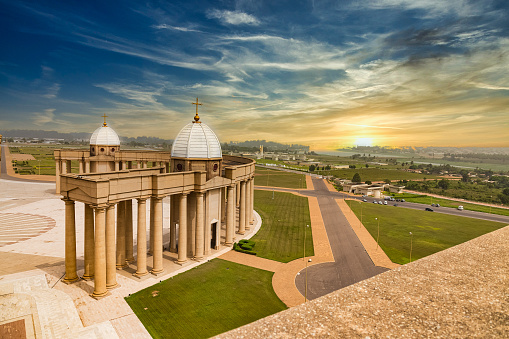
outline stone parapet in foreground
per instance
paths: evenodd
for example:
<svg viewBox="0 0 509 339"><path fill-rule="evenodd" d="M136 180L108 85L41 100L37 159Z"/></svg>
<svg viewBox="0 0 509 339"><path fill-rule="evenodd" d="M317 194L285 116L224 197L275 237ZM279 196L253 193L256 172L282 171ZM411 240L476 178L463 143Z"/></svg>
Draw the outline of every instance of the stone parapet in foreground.
<svg viewBox="0 0 509 339"><path fill-rule="evenodd" d="M509 338L509 227L504 228L419 260L342 289L307 303L273 315L221 335L220 338L264 338L273 337L282 338L307 337L380 338L420 338L424 337L443 338Z"/></svg>

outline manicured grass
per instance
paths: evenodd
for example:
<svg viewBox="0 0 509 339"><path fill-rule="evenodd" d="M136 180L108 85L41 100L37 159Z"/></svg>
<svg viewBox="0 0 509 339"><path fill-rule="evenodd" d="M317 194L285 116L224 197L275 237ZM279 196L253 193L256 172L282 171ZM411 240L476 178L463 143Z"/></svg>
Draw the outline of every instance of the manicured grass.
<svg viewBox="0 0 509 339"><path fill-rule="evenodd" d="M310 224L310 216L309 212L308 199L304 197L294 195L290 193L274 192L274 199L272 199L273 192L267 191L256 190L254 202L255 209L260 215L262 219L262 227L252 239L256 244L253 250L257 252L257 256L286 263L298 258L302 258L304 249L304 237L306 237L306 256L310 256L314 255L311 227L305 227Z"/></svg>
<svg viewBox="0 0 509 339"><path fill-rule="evenodd" d="M32 154L36 160L20 161L13 163L13 167L17 169L19 174L34 174L49 175L55 175L55 164L53 152L55 149L63 147L49 146L10 146L9 150L11 154ZM72 161L72 173L78 173L78 161ZM40 165L40 171L38 170Z"/></svg>
<svg viewBox="0 0 509 339"><path fill-rule="evenodd" d="M377 217L380 222L380 233L379 244L392 261L399 264L405 264L409 262L410 244L410 236L409 231L413 233L412 261L443 250L506 226L506 224L496 222L444 214L369 203L360 203L356 201L347 201L356 215L360 218L362 204L363 224L376 241L377 237Z"/></svg>
<svg viewBox="0 0 509 339"><path fill-rule="evenodd" d="M302 189L306 189L306 179L304 174L300 174L277 170L262 168L257 167L255 173L255 185L264 186L277 187Z"/></svg>
<svg viewBox="0 0 509 339"><path fill-rule="evenodd" d="M443 207L447 207L456 208L461 205L465 210L469 210L487 213L509 216L509 209L493 207L486 206L464 202L432 197L426 195L422 195L405 193L406 194L396 194L393 196L400 198L404 198L406 201L411 202L431 205L433 203L438 203Z"/></svg>
<svg viewBox="0 0 509 339"><path fill-rule="evenodd" d="M368 180L373 182L376 181L382 181L386 179L393 180L413 180L427 178L427 179L436 178L440 178L437 176L408 172L402 170L389 169L371 168L342 169L316 171L312 173L326 175L330 174L340 178L352 180L355 173L359 173L359 174L363 183Z"/></svg>
<svg viewBox="0 0 509 339"><path fill-rule="evenodd" d="M207 338L241 326L288 308L278 298L272 288L272 272L262 270L219 259L214 259L209 262L131 295L125 299L153 338Z"/></svg>

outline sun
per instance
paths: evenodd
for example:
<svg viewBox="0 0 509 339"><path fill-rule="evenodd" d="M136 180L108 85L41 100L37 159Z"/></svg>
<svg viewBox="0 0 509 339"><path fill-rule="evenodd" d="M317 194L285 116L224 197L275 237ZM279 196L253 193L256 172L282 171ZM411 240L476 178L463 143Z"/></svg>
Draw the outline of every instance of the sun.
<svg viewBox="0 0 509 339"><path fill-rule="evenodd" d="M356 146L372 146L373 139L371 138L367 138L363 137L361 138L357 138L354 144Z"/></svg>

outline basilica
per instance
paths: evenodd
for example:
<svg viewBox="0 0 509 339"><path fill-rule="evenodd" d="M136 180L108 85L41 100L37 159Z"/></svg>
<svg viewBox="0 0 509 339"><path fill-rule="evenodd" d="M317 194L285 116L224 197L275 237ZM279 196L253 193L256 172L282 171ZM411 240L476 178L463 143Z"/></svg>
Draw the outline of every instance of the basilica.
<svg viewBox="0 0 509 339"><path fill-rule="evenodd" d="M175 253L175 264L183 264L190 260L202 261L214 250L224 246L232 246L236 234L243 234L253 225L253 206L255 161L249 158L223 155L220 143L214 132L199 119L197 99L195 117L190 123L184 126L175 138L171 152L130 150L121 150L118 134L105 122L92 134L89 150L54 150L57 171L56 189L65 204L65 283L73 283L81 278L77 275L75 201L84 204L84 270L83 279L94 279L93 298L101 298L108 295L108 290L117 287L116 270L125 268L128 262L136 262L136 270L134 276L141 279L148 274L159 275L163 273L163 252ZM79 161L79 173L71 173L71 161ZM152 256L153 264L149 272L147 264L147 255ZM163 218L163 210L169 212L169 218ZM164 239L163 233L170 235ZM163 204L170 205L163 209Z"/></svg>

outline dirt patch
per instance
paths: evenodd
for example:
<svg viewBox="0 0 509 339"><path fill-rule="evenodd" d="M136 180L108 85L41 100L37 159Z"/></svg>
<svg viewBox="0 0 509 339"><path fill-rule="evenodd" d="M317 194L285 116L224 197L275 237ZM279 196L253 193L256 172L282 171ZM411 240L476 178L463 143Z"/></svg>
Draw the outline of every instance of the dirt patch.
<svg viewBox="0 0 509 339"><path fill-rule="evenodd" d="M28 154L12 154L11 152L11 159L14 160L19 161L36 160L33 156L34 155Z"/></svg>

